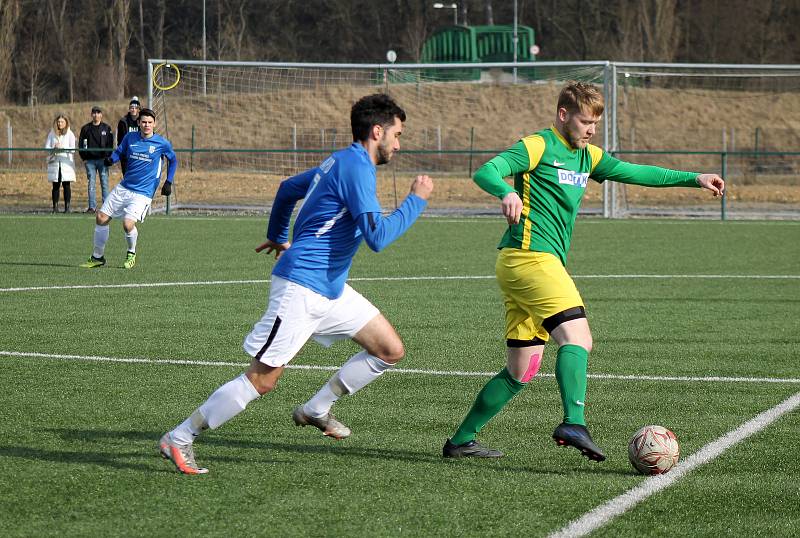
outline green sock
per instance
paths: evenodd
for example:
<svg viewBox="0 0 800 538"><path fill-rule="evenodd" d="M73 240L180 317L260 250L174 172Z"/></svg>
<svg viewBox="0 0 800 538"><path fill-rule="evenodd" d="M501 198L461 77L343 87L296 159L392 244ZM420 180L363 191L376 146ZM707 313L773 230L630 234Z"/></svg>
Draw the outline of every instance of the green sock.
<svg viewBox="0 0 800 538"><path fill-rule="evenodd" d="M478 394L472 407L463 421L451 439L452 444L460 445L473 440L485 424L501 411L506 404L520 391L525 387L527 383L522 383L513 378L505 367L486 384Z"/></svg>
<svg viewBox="0 0 800 538"><path fill-rule="evenodd" d="M564 423L575 424L585 425L584 412L584 404L586 395L587 381L588 351L579 345L565 344L558 349L555 370L556 378L559 386L564 412Z"/></svg>

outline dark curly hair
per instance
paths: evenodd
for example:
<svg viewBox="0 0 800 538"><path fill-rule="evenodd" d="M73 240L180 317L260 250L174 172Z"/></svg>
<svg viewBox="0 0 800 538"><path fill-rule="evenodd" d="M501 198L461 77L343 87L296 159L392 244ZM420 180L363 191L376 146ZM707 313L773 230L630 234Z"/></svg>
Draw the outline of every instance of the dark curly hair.
<svg viewBox="0 0 800 538"><path fill-rule="evenodd" d="M399 118L402 122L406 120L406 114L387 94L373 94L361 98L354 104L351 110L351 127L354 141L365 141L369 136L370 131L374 125L380 125L386 128L392 125L395 117Z"/></svg>

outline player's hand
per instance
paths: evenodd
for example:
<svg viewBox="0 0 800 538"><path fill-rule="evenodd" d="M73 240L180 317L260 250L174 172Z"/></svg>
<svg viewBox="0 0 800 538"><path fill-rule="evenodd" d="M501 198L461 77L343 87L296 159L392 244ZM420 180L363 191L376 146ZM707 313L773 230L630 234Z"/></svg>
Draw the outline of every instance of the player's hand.
<svg viewBox="0 0 800 538"><path fill-rule="evenodd" d="M172 192L172 183L169 181L165 181L163 185L161 190L161 194L164 196L170 196Z"/></svg>
<svg viewBox="0 0 800 538"><path fill-rule="evenodd" d="M520 220L523 206L522 201L516 191L507 194L502 201L502 212L509 225L518 224Z"/></svg>
<svg viewBox="0 0 800 538"><path fill-rule="evenodd" d="M106 157L103 161L104 166L109 167L111 167L114 163L110 157Z"/></svg>
<svg viewBox="0 0 800 538"><path fill-rule="evenodd" d="M712 192L715 197L720 196L724 194L725 182L718 174L701 174L697 176L696 181L701 187Z"/></svg>
<svg viewBox="0 0 800 538"><path fill-rule="evenodd" d="M425 200L429 198L433 190L433 181L428 175L418 175L412 184L410 192Z"/></svg>
<svg viewBox="0 0 800 538"><path fill-rule="evenodd" d="M290 242L280 243L276 243L268 239L263 243L254 249L258 254L262 251L266 251L266 254L275 253L275 258L278 259L283 252L289 248L291 244Z"/></svg>

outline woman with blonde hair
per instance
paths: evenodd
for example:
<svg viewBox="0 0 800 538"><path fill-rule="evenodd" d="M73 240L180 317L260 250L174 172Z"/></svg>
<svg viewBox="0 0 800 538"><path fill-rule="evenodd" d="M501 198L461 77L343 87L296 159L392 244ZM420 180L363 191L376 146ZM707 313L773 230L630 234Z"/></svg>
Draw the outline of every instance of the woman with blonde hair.
<svg viewBox="0 0 800 538"><path fill-rule="evenodd" d="M68 117L60 113L55 119L46 140L45 148L51 150L47 158L47 168L48 180L52 185L52 212L57 212L60 190L59 186L63 185L64 195L64 212L68 213L70 209L71 195L71 182L75 181L76 177L73 153L76 147L76 139L74 134L71 130Z"/></svg>

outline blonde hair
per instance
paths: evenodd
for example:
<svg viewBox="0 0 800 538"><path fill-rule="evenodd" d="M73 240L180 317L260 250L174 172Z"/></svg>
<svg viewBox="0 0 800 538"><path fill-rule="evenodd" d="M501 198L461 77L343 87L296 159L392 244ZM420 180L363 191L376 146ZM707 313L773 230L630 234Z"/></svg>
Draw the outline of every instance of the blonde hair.
<svg viewBox="0 0 800 538"><path fill-rule="evenodd" d="M58 114L54 120L53 125L53 131L58 135L63 135L67 133L70 128L70 121L68 117L64 114ZM59 119L63 119L65 120L65 127L63 132L59 130L57 124Z"/></svg>
<svg viewBox="0 0 800 538"><path fill-rule="evenodd" d="M602 94L598 88L591 84L579 82L570 82L560 92L557 105L557 110L563 107L570 113L577 113L583 111L588 112L595 116L600 116L604 110L604 99Z"/></svg>

